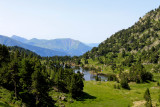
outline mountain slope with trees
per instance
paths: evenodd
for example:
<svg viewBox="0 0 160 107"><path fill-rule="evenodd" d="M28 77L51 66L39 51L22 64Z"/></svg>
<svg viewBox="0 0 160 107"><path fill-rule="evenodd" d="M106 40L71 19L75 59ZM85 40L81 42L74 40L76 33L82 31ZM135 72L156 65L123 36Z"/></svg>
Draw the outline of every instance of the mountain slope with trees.
<svg viewBox="0 0 160 107"><path fill-rule="evenodd" d="M143 18L140 18L138 22L137 22L132 26L127 29L124 29L116 33L109 38L107 39L103 42L97 47L94 48L90 51L84 54L82 57L86 59L93 59L93 61L96 57L99 61L99 63L107 64L120 63L125 65L134 62L139 61L143 64L153 63L154 64L158 64L160 60L159 56L160 54L160 50L159 52L160 46L160 7L156 9L151 11L144 16ZM120 53L121 55L121 60L117 60L120 58Z"/></svg>
<svg viewBox="0 0 160 107"><path fill-rule="evenodd" d="M42 57L42 58L36 55L31 55L30 56L30 52L24 50L17 47L11 47L10 51L6 46L0 44L0 93L2 92L1 90L9 90L4 92L4 93L10 91L10 96L8 102L22 106L35 106L39 107L50 106L54 106L55 102L60 104L56 106L64 106L63 103L67 106L85 107L83 106L117 106L148 106L146 107L159 106L160 104L160 59L160 7L154 10L153 10L148 13L142 18L132 26L127 29L122 30L116 33L109 38L103 42L97 47L95 47L90 51L79 57L77 56L72 57L68 56L64 56ZM71 65L78 65L82 67L88 67L92 73L96 73L98 78L99 73L103 75L108 76L107 82L100 79L97 79L97 81L87 81L83 82L83 73L79 72L75 73ZM67 94L73 98L78 100L67 99L63 96L60 96L65 94L63 93ZM5 97L0 94L0 100L1 101L5 101ZM27 56L25 53L29 53ZM63 101L59 100L63 99Z"/></svg>
<svg viewBox="0 0 160 107"><path fill-rule="evenodd" d="M119 31L103 42L97 47L95 47L90 51L79 57L75 57L71 58L73 64L80 65L83 67L88 67L92 70L96 70L97 74L104 74L108 75L108 73L116 75L118 82L120 81L121 86L126 89L130 89L129 85L127 84L130 82L142 83L155 80L154 79L154 73L160 73L160 7L147 13L144 17L140 18L138 22L137 22L132 26L127 29L122 29L124 30Z"/></svg>
<svg viewBox="0 0 160 107"><path fill-rule="evenodd" d="M4 45L0 45L0 91L3 89L10 91L10 98L9 96L10 103L13 103L19 106L32 107L45 107L43 106L53 107L55 102L49 94L50 91L53 91L57 89L59 92L69 94L72 98L76 98L80 96L82 94L84 85L83 84L83 75L80 73L74 73L70 66L65 65L58 62L55 62L51 60L47 57L42 59L41 57L30 51L22 48L16 47L10 47L10 49ZM3 94L0 94L0 101L4 101L5 97L3 97Z"/></svg>

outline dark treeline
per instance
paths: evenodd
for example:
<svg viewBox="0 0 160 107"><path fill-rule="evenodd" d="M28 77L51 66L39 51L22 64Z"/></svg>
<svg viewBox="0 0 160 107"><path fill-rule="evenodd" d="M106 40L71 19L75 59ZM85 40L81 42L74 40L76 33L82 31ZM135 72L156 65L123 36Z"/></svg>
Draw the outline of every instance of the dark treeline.
<svg viewBox="0 0 160 107"><path fill-rule="evenodd" d="M81 60L82 56L77 57L79 56L72 56L74 57L68 56L54 56L52 57L42 57L43 60L51 60L55 62L65 63L70 64L74 64L78 65L81 64Z"/></svg>
<svg viewBox="0 0 160 107"><path fill-rule="evenodd" d="M17 50L22 54L20 55L24 55L21 57L25 57L23 58L28 57L39 57L37 58L41 59L41 56L37 54L36 53L31 51L27 49L22 48L17 46L10 46L8 47L9 51L13 51L13 52Z"/></svg>
<svg viewBox="0 0 160 107"><path fill-rule="evenodd" d="M83 75L79 73L75 74L72 69L68 66L65 66L57 62L55 62L51 60L42 60L41 57L29 51L27 51L22 48L14 47L10 47L9 49L5 46L4 45L0 45L0 85L5 88L13 92L14 93L12 97L13 100L21 100L24 105L33 107L36 106L40 107L49 106L54 106L54 102L48 93L51 89L52 91L54 86L55 87L59 90L58 91L67 93L71 94L72 97L75 98L80 96L83 90Z"/></svg>

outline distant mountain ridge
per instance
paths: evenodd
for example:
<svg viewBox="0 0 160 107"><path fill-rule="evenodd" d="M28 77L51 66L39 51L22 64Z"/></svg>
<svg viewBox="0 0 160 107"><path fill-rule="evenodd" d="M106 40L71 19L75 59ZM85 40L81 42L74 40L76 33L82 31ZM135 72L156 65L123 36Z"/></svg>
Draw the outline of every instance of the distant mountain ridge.
<svg viewBox="0 0 160 107"><path fill-rule="evenodd" d="M29 45L13 39L2 35L0 35L0 44L3 44L7 46L17 46L27 49L36 53L39 55L44 56L54 56L59 55L57 56L62 56L69 55L67 53L63 52L61 52L53 50L48 49L35 46Z"/></svg>
<svg viewBox="0 0 160 107"><path fill-rule="evenodd" d="M27 39L14 35L11 37L11 38L16 40L22 42L22 43L27 41Z"/></svg>
<svg viewBox="0 0 160 107"><path fill-rule="evenodd" d="M28 40L24 38L22 38L18 36L14 36L16 35L12 36L11 38L24 43L30 45L36 46L48 49L59 51L67 53L72 56L78 56L82 55L86 52L91 50L93 48L77 40L69 39L71 38L55 39L50 40L42 39L37 39L35 38Z"/></svg>

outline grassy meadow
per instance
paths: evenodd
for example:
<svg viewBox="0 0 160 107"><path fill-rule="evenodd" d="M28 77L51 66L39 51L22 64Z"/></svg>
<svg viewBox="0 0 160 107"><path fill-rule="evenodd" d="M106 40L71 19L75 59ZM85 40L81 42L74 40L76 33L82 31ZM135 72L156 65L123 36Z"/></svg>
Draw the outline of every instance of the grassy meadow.
<svg viewBox="0 0 160 107"><path fill-rule="evenodd" d="M84 90L83 88L84 93L80 99L76 100L72 99L70 95L68 94L63 93L59 92L55 92L53 89L50 93L50 96L52 96L53 100L56 101L56 106L59 107L63 106L68 107L145 107L145 101L143 97L146 89L149 88L151 95L153 107L160 107L160 103L158 102L158 98L160 91L160 86L157 86L157 81L159 81L160 83L160 75L158 74L154 74L154 79L156 82L143 83L139 84L138 84L134 82L129 83L129 85L131 89L130 90L122 89L124 88L116 89L114 87L115 83L117 86L119 83L111 81L103 82L105 81L84 81ZM11 92L1 87L0 88L0 107L20 107L18 106L21 102L22 101L17 101L12 98L12 96L13 92ZM59 97L60 96L65 96L66 98L66 100L64 101L60 100Z"/></svg>
<svg viewBox="0 0 160 107"><path fill-rule="evenodd" d="M137 107L145 107L145 102L143 97L145 92L146 88L149 88L150 90L152 101L152 102L155 107L155 105L157 106L159 105L158 100L158 95L160 87L158 87L156 82L145 83L143 84L129 83L131 90L119 89L114 89L114 84L118 84L115 82L103 82L89 81L85 81L84 92L86 93L81 100L80 98L79 101L74 101L74 103L68 104L65 105L68 107L126 107L130 106Z"/></svg>
<svg viewBox="0 0 160 107"><path fill-rule="evenodd" d="M160 105L159 101L158 103L158 97L160 92L160 88L158 85L157 87L157 82L153 82L140 84L133 83L135 82L129 83L131 90L119 89L115 89L114 87L115 83L116 85L119 83L108 81L109 82L99 81L84 81L84 94L81 98L77 100L73 100L68 94L64 94L52 91L51 90L50 94L54 100L58 99L58 96L65 96L67 100L66 101L62 101L60 100L54 105L60 106L65 105L65 107L131 107L145 107L145 102L143 97L146 89L149 88L150 90L152 100L152 104L157 107L159 107ZM0 88L0 107L18 107L20 101L18 101L14 102L11 97L12 92L10 92L7 90L3 88ZM156 80L159 79L159 75L157 75L155 76ZM69 102L72 101L73 101L73 103Z"/></svg>

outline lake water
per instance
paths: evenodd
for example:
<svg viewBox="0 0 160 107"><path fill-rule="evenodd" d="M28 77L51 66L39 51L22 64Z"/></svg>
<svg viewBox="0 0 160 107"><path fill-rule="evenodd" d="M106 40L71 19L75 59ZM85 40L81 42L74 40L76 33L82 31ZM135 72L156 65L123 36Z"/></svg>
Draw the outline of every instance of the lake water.
<svg viewBox="0 0 160 107"><path fill-rule="evenodd" d="M78 71L79 71L84 74L84 78L86 81L95 80L96 80L97 74L96 73L92 73L89 69L87 69L80 67L73 67L73 68L76 74ZM102 81L107 81L107 77L104 75L100 75L99 73L98 78Z"/></svg>

